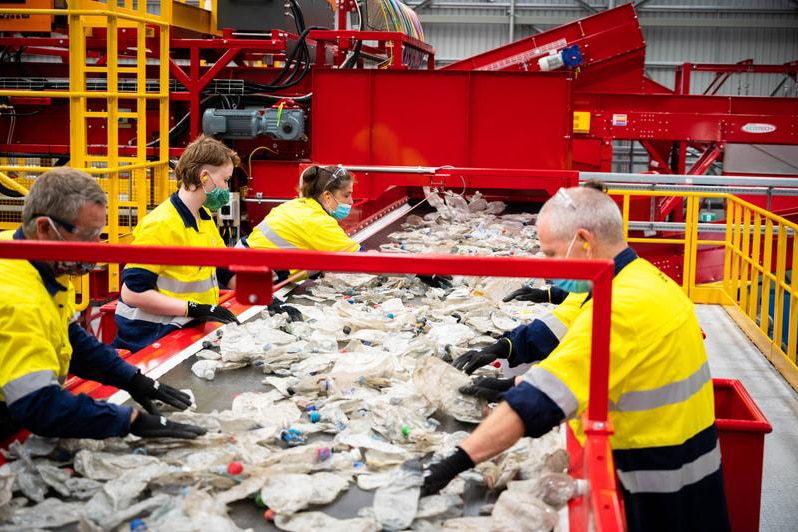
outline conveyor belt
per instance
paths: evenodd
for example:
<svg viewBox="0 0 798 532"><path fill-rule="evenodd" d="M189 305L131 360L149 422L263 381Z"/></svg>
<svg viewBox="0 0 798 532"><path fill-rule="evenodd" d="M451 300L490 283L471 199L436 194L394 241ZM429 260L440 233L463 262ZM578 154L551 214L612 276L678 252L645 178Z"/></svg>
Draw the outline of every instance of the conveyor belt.
<svg viewBox="0 0 798 532"><path fill-rule="evenodd" d="M246 392L267 392L273 388L269 385L265 385L261 383L265 376L259 369L250 366L235 370L217 372L215 379L209 382L195 376L190 369L197 357L192 355L158 379L180 389L190 388L193 392L200 412L231 409L233 398L238 394ZM307 509L323 511L334 517L341 518L356 517L359 510L372 505L374 492L360 490L354 482L347 491L342 492L334 502L322 507ZM252 528L260 530L276 530L273 524L264 520L262 508L258 508L252 499L247 499L230 504L230 515L237 525L244 528ZM480 506L495 500L481 485L469 484L464 495L466 515L478 515ZM388 241L387 235L399 229L405 218L404 216L386 226L362 243L368 249L373 249ZM440 429L449 432L474 429L472 425L461 423L450 417L436 414L434 418L441 423ZM331 439L332 435L315 435L309 439ZM412 212L421 216L426 212L423 205ZM304 289L306 285L298 287L298 293ZM308 304L305 299L301 304Z"/></svg>

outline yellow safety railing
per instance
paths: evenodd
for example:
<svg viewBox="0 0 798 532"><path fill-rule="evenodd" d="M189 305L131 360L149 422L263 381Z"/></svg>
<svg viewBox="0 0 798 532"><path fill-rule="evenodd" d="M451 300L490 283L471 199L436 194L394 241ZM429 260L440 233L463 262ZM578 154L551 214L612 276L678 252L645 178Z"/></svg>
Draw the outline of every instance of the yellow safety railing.
<svg viewBox="0 0 798 532"><path fill-rule="evenodd" d="M720 304L794 388L798 391L798 366L796 360L798 345L798 242L798 225L730 194L701 192L609 190L611 195L621 197L624 228L630 243L663 244L684 246L682 288L694 302ZM630 213L631 197L657 197L676 196L685 198L685 221L683 230L668 232L668 237L630 237ZM723 247L724 253L723 282L697 284L695 279L701 246ZM699 214L702 201L709 198L722 199L726 206L726 223L715 224L725 227L724 238L720 240L708 239L699 222Z"/></svg>
<svg viewBox="0 0 798 532"><path fill-rule="evenodd" d="M137 219L168 196L169 110L169 39L172 20L172 2L161 2L159 13L148 13L147 2L130 0L101 2L90 0L69 0L68 7L58 9L0 8L2 14L57 15L66 16L69 24L69 72L70 86L68 91L0 90L0 96L30 96L68 99L70 108L70 165L97 176L101 185L108 193L108 222L105 230L110 243L124 242L129 236ZM155 161L147 159L147 102L157 101L159 111L157 128L152 128L164 133L159 140L158 157ZM11 172L24 177L26 181L17 184L30 186L34 176L52 168L41 164L11 164L2 160L0 171ZM134 155L120 155L119 130L120 119L135 121L136 130ZM87 56L87 39L99 31L107 32L104 62L93 62ZM102 154L89 154L87 134L90 122L106 131L105 147ZM117 36L120 28L136 35L136 50L121 63ZM158 63L158 90L147 90L147 59ZM136 75L136 91L119 91L119 75ZM78 305L81 310L89 304L88 276L77 283L82 295ZM119 290L119 265L109 265L109 291ZM106 91L90 91L86 80L93 80L87 74L100 77L106 81ZM158 50L148 50L147 37L152 37L158 31ZM10 221L1 221L6 229Z"/></svg>

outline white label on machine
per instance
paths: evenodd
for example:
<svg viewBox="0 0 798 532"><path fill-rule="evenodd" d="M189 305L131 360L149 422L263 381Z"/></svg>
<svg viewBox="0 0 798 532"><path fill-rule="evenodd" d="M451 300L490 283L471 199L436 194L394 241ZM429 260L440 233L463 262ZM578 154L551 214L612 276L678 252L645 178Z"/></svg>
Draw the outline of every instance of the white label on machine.
<svg viewBox="0 0 798 532"><path fill-rule="evenodd" d="M741 127L741 130L747 133L756 134L762 134L771 133L777 130L776 126L772 124L762 123L747 123Z"/></svg>
<svg viewBox="0 0 798 532"><path fill-rule="evenodd" d="M481 66L476 70L485 71L494 71L501 70L514 65L528 62L532 59L547 52L565 47L567 43L566 39L561 39L530 50L528 50L492 63Z"/></svg>
<svg viewBox="0 0 798 532"><path fill-rule="evenodd" d="M628 124L627 114L613 114L612 117L612 125L615 126L627 126Z"/></svg>

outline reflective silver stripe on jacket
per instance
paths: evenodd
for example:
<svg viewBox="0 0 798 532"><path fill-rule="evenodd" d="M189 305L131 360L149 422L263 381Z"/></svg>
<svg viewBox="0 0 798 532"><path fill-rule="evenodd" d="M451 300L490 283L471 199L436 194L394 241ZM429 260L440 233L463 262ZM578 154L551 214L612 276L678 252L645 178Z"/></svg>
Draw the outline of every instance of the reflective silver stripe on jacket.
<svg viewBox="0 0 798 532"><path fill-rule="evenodd" d="M262 220L256 227L263 235L267 239L278 248L283 249L298 249L296 246L287 241L276 233L266 222L266 220Z"/></svg>
<svg viewBox="0 0 798 532"><path fill-rule="evenodd" d="M547 326L557 339L561 341L562 339L568 331L568 327L556 316L553 313L549 312L537 318Z"/></svg>
<svg viewBox="0 0 798 532"><path fill-rule="evenodd" d="M215 274L211 276L205 279L196 281L181 281L162 276L158 276L157 281L157 288L160 290L166 290L173 293L185 294L190 293L204 293L218 286Z"/></svg>
<svg viewBox="0 0 798 532"><path fill-rule="evenodd" d="M559 406L567 418L571 418L576 412L578 408L578 402L576 397L573 393L558 377L546 370L537 366L533 366L524 376L524 381L534 386L544 393Z"/></svg>
<svg viewBox="0 0 798 532"><path fill-rule="evenodd" d="M675 493L683 488L699 481L718 470L721 464L721 455L719 446L717 444L714 448L692 462L684 465L680 468L669 470L654 470L618 471L618 477L625 488L632 493Z"/></svg>
<svg viewBox="0 0 798 532"><path fill-rule="evenodd" d="M117 304L116 310L116 314L124 318L131 320L143 321L152 323L173 324L181 327L192 320L192 318L179 316L173 316L159 315L147 312L139 308L128 306L120 300Z"/></svg>
<svg viewBox="0 0 798 532"><path fill-rule="evenodd" d="M17 378L7 383L3 387L3 392L5 403L9 405L29 394L43 388L54 385L58 386L59 382L56 377L55 373L51 370L39 370Z"/></svg>
<svg viewBox="0 0 798 532"><path fill-rule="evenodd" d="M617 404L610 402L610 410L626 412L633 412L649 410L668 405L684 402L698 392L711 379L710 370L706 361L698 370L685 379L667 384L663 386L649 390L628 392L620 396Z"/></svg>

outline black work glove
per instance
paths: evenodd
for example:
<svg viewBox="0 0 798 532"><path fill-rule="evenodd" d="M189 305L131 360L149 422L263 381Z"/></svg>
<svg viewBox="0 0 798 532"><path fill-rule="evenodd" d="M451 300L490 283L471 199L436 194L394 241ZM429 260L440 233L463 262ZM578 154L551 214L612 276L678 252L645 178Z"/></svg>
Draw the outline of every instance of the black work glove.
<svg viewBox="0 0 798 532"><path fill-rule="evenodd" d="M159 400L179 410L186 410L191 404L191 399L189 395L168 385L159 383L159 382L148 377L139 372L132 379L127 388L127 390L133 399L145 408L148 413L155 415L160 415L160 413L153 403L153 400Z"/></svg>
<svg viewBox="0 0 798 532"><path fill-rule="evenodd" d="M511 351L511 341L507 338L501 338L499 341L492 345L482 349L469 351L457 358L453 363L454 367L470 375L478 368L489 364L499 358L506 359Z"/></svg>
<svg viewBox="0 0 798 532"><path fill-rule="evenodd" d="M481 377L474 380L471 384L460 387L459 392L465 395L473 396L488 402L499 402L499 395L509 390L515 385L514 378L503 379L488 377Z"/></svg>
<svg viewBox="0 0 798 532"><path fill-rule="evenodd" d="M171 438L194 439L206 433L206 429L192 425L173 422L168 420L162 416L148 414L144 412L140 411L131 425L130 430L131 434L144 438Z"/></svg>
<svg viewBox="0 0 798 532"><path fill-rule="evenodd" d="M503 302L508 302L514 299L521 301L528 301L536 303L546 303L561 304L568 295L569 292L558 287L552 286L545 289L532 288L528 286L524 286L508 294L503 298Z"/></svg>
<svg viewBox="0 0 798 532"><path fill-rule="evenodd" d="M504 297L502 301L504 302L508 302L514 299L521 301L530 301L536 303L546 303L550 302L550 294L549 289L541 289L524 286L511 292Z"/></svg>
<svg viewBox="0 0 798 532"><path fill-rule="evenodd" d="M441 461L430 465L424 472L424 481L421 491L421 496L423 497L437 493L459 474L475 466L474 462L464 450L458 446L453 454Z"/></svg>
<svg viewBox="0 0 798 532"><path fill-rule="evenodd" d="M216 305L201 304L189 300L187 307L187 316L202 321L220 322L225 324L234 322L240 325L240 323L235 315L229 310L223 307Z"/></svg>
<svg viewBox="0 0 798 532"><path fill-rule="evenodd" d="M296 308L292 306L284 304L284 302L277 298L273 298L273 302L267 307L271 314L282 313L287 314L291 322L303 321L303 317L300 311Z"/></svg>
<svg viewBox="0 0 798 532"><path fill-rule="evenodd" d="M447 275L434 275L430 276L418 275L418 279L429 287L436 288L448 289L452 287L452 277Z"/></svg>

